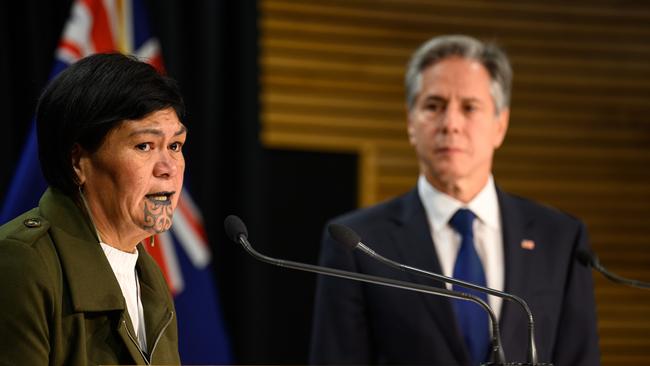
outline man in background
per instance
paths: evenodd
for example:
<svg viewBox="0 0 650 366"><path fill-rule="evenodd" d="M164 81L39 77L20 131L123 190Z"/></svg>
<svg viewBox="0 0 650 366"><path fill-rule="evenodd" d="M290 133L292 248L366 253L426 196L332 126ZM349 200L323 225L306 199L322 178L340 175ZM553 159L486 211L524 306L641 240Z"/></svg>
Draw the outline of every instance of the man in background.
<svg viewBox="0 0 650 366"><path fill-rule="evenodd" d="M574 252L589 248L585 226L578 220L559 211L504 192L496 185L492 172L493 155L504 139L508 128L512 73L508 58L500 48L466 36L441 36L429 40L413 54L406 73L407 131L419 161L420 175L413 190L388 202L350 213L333 220L355 230L366 244L385 257L416 267L518 295L528 302L536 321L536 338L540 361L573 366L600 365L593 285L590 270L574 260ZM477 304L339 279L319 277L317 288L310 359L312 364L397 364L476 365L490 358L490 334L488 317ZM320 265L435 286L443 286L431 280L394 270L360 253L349 252L326 234L321 249ZM508 361L525 362L528 343L526 314L515 303L503 303L501 299L454 286L454 290L470 292L486 299L499 318L504 350Z"/></svg>

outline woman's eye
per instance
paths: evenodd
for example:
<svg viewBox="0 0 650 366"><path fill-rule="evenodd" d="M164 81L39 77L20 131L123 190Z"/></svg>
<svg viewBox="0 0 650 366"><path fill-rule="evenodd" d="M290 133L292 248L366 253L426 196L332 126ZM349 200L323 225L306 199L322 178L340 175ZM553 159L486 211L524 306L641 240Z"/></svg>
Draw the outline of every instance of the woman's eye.
<svg viewBox="0 0 650 366"><path fill-rule="evenodd" d="M135 146L136 148L137 149L141 151L150 151L151 149L151 144L149 143L142 143Z"/></svg>
<svg viewBox="0 0 650 366"><path fill-rule="evenodd" d="M179 152L181 151L182 145L180 142L175 142L171 144L170 143L170 148L172 151Z"/></svg>

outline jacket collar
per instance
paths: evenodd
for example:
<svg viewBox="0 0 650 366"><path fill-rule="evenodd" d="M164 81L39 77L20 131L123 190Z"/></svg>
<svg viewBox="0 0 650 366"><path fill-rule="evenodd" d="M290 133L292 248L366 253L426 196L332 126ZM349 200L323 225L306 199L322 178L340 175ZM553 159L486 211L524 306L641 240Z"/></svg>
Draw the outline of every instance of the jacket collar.
<svg viewBox="0 0 650 366"><path fill-rule="evenodd" d="M152 257L148 254L142 244L138 244L138 250L140 254L136 265L140 286L142 305L145 310L144 314L147 340L147 345L150 353L158 335L166 325L171 314L173 309L169 307L169 294L167 286L164 282L162 273Z"/></svg>
<svg viewBox="0 0 650 366"><path fill-rule="evenodd" d="M505 288L507 292L521 296L526 295L526 284L529 280L530 256L521 247L522 240L527 239L534 219L523 209L517 198L502 191L496 186L497 194L500 207L503 237L505 267ZM441 268L432 244L431 232L422 203L416 188L405 195L400 210L396 210L393 217L397 224L393 239L405 263L435 273L441 273ZM464 362L466 355L460 333L454 321L455 317L451 303L443 298L424 294L422 295L434 319L442 328L450 330L450 335L447 339L450 346L460 363ZM526 328L526 318L517 304L504 300L500 321L500 327L502 331L502 340L507 350L507 344L516 344L517 330ZM439 287L444 286L421 276L411 275L412 280L417 283Z"/></svg>
<svg viewBox="0 0 650 366"><path fill-rule="evenodd" d="M112 272L110 265L99 244L89 219L70 197L55 189L49 187L39 202L41 214L52 224L50 229L53 241L59 255L63 272L68 284L73 308L76 312L95 311L125 310L125 304L119 285Z"/></svg>
<svg viewBox="0 0 650 366"><path fill-rule="evenodd" d="M394 218L397 224L397 229L392 233L392 238L404 263L430 272L441 273L441 267L435 251L429 225L424 208L418 194L417 189L413 189L403 197L401 208L395 211ZM454 320L455 316L451 303L448 299L441 296L421 294L432 317L441 329L449 329L449 335L445 339L460 365L469 362L458 326ZM424 285L442 288L444 284L425 277L409 274L413 282Z"/></svg>
<svg viewBox="0 0 650 366"><path fill-rule="evenodd" d="M135 334L127 312L124 297L107 259L99 243L89 218L79 206L68 196L55 189L48 188L39 203L41 215L51 223L50 231L62 265L62 269L68 285L73 311L78 312L92 312L121 311L121 321L125 320L127 330L119 324L118 329L131 354L137 361L141 356L135 345L128 337L128 333ZM144 314L147 337L147 345L151 351L157 337L168 321L169 317L173 316L172 309L168 306L169 300L165 295L168 290L162 279L162 275L154 260L140 243L137 248L140 254L136 264L143 306L146 310Z"/></svg>
<svg viewBox="0 0 650 366"><path fill-rule="evenodd" d="M501 214L503 236L505 271L505 291L518 296L526 300L527 284L531 283L530 270L533 266L531 252L522 248L522 241L530 238L531 230L534 223L534 216L525 210L519 199L502 191L497 188ZM517 344L517 334L521 334L521 329L526 329L527 318L519 305L509 301L504 301L500 324L504 344Z"/></svg>

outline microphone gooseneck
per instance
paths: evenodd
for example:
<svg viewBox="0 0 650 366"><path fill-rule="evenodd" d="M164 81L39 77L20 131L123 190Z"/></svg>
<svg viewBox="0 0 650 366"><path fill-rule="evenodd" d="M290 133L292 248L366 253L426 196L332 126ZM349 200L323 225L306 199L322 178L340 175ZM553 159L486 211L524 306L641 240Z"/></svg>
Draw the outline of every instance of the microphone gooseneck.
<svg viewBox="0 0 650 366"><path fill-rule="evenodd" d="M407 272L434 279L445 283L449 283L472 289L479 291L515 302L521 306L526 313L528 318L528 328L529 346L527 352L527 363L534 365L539 365L536 344L534 336L534 319L531 311L527 303L520 297L493 289L439 274L402 264L382 256L361 242L360 236L350 228L344 225L335 223L328 226L328 231L334 239L349 248L353 249L358 249L372 258L391 267Z"/></svg>
<svg viewBox="0 0 650 366"><path fill-rule="evenodd" d="M598 258L595 254L588 251L584 249L578 249L575 254L575 256L579 262L588 267L591 267L602 274L606 278L616 283L643 289L650 289L650 283L645 282L637 280L625 278L611 272L604 267L600 262Z"/></svg>
<svg viewBox="0 0 650 366"><path fill-rule="evenodd" d="M248 240L248 234L244 223L237 216L231 215L224 220L224 228L229 238L235 242L242 245L247 252L257 259L264 262L282 267L353 280L385 286L424 293L473 302L481 306L489 315L491 321L492 331L492 350L493 364L498 365L505 365L506 363L500 335L497 317L486 302L476 296L466 293L416 284L360 273L347 271L326 267L279 259L267 256L256 251Z"/></svg>

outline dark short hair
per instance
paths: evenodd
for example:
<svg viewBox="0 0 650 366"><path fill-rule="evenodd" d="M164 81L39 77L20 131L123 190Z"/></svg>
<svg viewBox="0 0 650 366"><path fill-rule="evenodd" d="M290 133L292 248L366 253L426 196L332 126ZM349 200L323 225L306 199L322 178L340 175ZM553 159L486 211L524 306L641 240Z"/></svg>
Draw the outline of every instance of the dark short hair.
<svg viewBox="0 0 650 366"><path fill-rule="evenodd" d="M39 99L36 115L39 156L42 171L48 184L71 196L76 196L78 191L77 178L72 165L71 154L74 145L78 144L86 150L93 152L99 148L109 132L124 121L141 119L153 112L173 107L180 121L184 120L185 106L176 82L172 79L159 73L154 67L134 57L115 53L106 53L89 56L71 65L50 82Z"/></svg>

